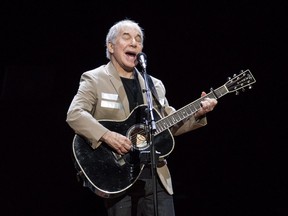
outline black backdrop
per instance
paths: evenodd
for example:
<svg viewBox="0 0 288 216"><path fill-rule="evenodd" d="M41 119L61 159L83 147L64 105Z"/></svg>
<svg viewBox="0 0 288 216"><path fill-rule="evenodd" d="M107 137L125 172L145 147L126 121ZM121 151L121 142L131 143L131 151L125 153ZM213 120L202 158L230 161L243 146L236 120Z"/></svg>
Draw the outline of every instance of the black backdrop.
<svg viewBox="0 0 288 216"><path fill-rule="evenodd" d="M148 73L162 79L167 89L167 96L171 104L177 109L198 98L202 90L208 91L211 87L216 88L224 84L230 76L242 70L250 69L257 81L251 90L247 90L239 95L231 94L219 99L219 104L213 112L208 114L208 125L204 128L175 138L176 145L168 160L174 183L176 214L182 215L208 216L218 214L230 216L241 215L287 215L287 146L284 134L287 108L287 99L285 90L287 67L287 39L285 35L287 28L287 9L285 1L225 1L214 3L206 1L136 2L126 0L110 1L74 1L69 2L57 1L12 1L1 3L1 97L1 209L6 211L5 215L86 215L104 215L102 200L83 187L76 181L74 168L71 159L71 152L73 133L65 121L67 109L77 89L81 73L105 63L105 36L110 26L120 19L130 18L136 21L143 27L145 32L144 51L147 55Z"/></svg>

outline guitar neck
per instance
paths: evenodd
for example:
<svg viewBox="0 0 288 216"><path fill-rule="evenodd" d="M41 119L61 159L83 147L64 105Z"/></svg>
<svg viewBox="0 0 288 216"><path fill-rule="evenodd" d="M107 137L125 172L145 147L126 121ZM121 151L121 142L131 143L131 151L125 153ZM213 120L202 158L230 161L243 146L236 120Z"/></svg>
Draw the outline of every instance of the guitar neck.
<svg viewBox="0 0 288 216"><path fill-rule="evenodd" d="M225 85L222 86L214 90L212 90L206 95L192 102L181 108L177 111L163 118L156 122L156 129L155 133L156 135L160 133L178 123L186 118L190 117L191 116L198 111L201 107L201 101L203 101L203 99L207 97L217 99L225 95L229 92L226 87Z"/></svg>

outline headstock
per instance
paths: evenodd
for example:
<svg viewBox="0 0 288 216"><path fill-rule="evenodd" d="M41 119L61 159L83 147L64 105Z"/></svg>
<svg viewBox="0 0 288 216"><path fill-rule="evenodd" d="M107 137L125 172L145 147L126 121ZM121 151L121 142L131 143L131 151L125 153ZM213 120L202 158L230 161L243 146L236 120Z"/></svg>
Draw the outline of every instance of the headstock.
<svg viewBox="0 0 288 216"><path fill-rule="evenodd" d="M228 92L236 92L236 94L239 94L239 90L240 90L244 91L246 87L250 89L252 88L252 84L256 82L256 81L249 69L248 69L244 71L242 70L239 75L234 74L232 78L228 78L228 80L225 84L226 89L227 87Z"/></svg>

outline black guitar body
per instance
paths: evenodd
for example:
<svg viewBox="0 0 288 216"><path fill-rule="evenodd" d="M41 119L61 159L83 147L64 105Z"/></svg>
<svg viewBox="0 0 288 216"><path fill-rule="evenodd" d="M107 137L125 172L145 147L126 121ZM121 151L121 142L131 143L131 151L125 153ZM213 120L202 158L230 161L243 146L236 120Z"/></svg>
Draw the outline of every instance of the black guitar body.
<svg viewBox="0 0 288 216"><path fill-rule="evenodd" d="M150 150L151 146L147 139L147 133L145 121L146 105L141 105L134 109L126 120L122 121L100 121L101 124L111 130L126 136L132 141L133 145L132 151L124 155L120 155L114 152L107 144L103 143L97 148L93 149L85 139L79 135L75 135L73 142L73 151L77 164L88 181L95 189L95 193L103 197L119 196L136 181L140 175L144 167L145 163L149 162ZM170 154L174 147L174 139L169 129L163 131L159 134L154 136L154 141L155 149L159 158L163 158ZM153 109L155 121L161 118L160 117L156 110Z"/></svg>

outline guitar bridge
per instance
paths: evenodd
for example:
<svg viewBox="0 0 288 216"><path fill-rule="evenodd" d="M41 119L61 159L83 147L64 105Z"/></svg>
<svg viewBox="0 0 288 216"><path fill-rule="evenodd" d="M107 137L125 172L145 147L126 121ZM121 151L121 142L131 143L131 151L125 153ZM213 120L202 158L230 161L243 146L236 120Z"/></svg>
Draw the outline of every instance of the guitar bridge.
<svg viewBox="0 0 288 216"><path fill-rule="evenodd" d="M121 155L117 154L116 153L112 151L113 154L115 159L116 159L117 163L121 166L125 165L126 162L125 161Z"/></svg>

